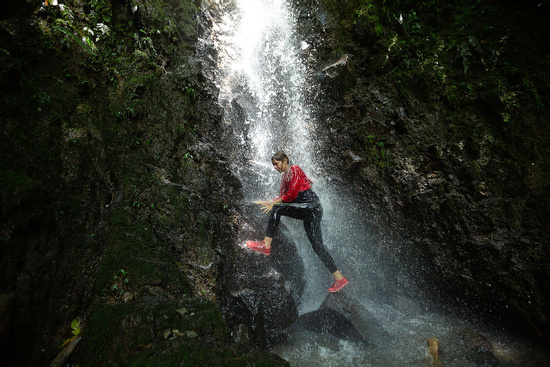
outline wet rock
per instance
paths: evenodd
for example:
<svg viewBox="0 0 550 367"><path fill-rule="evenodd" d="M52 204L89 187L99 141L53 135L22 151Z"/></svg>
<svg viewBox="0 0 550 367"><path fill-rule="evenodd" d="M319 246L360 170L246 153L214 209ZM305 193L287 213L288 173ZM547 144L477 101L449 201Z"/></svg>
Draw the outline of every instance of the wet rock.
<svg viewBox="0 0 550 367"><path fill-rule="evenodd" d="M495 364L497 359L492 355L493 347L492 343L484 336L473 329L469 328L465 328L460 332L460 336L466 347L476 354L470 358L479 361L483 361L488 363Z"/></svg>
<svg viewBox="0 0 550 367"><path fill-rule="evenodd" d="M384 115L384 114L379 111L375 110L371 110L366 114L372 119L370 120L377 124L382 126L391 128L391 125Z"/></svg>
<svg viewBox="0 0 550 367"><path fill-rule="evenodd" d="M237 244L232 252L226 251L226 261L224 268L224 274L221 278L224 292L223 313L230 327L234 328L241 324L246 326L250 330L251 339L256 345L263 346L271 345L284 337L284 330L297 319L299 300L305 286L302 261L294 244L286 239L284 225L280 226L273 242L271 255L267 256L253 251L247 248L245 242L251 239L264 238L263 230L265 226L265 216L256 217L259 210L255 207L245 207L240 218L241 232Z"/></svg>
<svg viewBox="0 0 550 367"><path fill-rule="evenodd" d="M363 342L373 345L384 345L389 339L389 335L372 314L355 299L341 290L340 292L329 294L321 305L318 310L299 316L298 325L315 332L326 332L341 338L350 340Z"/></svg>
<svg viewBox="0 0 550 367"><path fill-rule="evenodd" d="M338 312L350 320L355 327L360 331L361 335L371 343L377 345L388 340L389 334L385 331L381 325L371 313L355 299L343 292L329 294L319 308L330 308Z"/></svg>
<svg viewBox="0 0 550 367"><path fill-rule="evenodd" d="M321 81L329 94L335 97L343 95L353 82L350 70L350 60L353 55L345 54L335 62L325 67L321 71Z"/></svg>
<svg viewBox="0 0 550 367"><path fill-rule="evenodd" d="M323 73L330 78L335 78L340 75L341 75L341 70L345 70L347 68L349 60L351 56L352 55L346 54L339 59L335 62L329 65L322 69Z"/></svg>
<svg viewBox="0 0 550 367"><path fill-rule="evenodd" d="M403 295L396 295L394 298L394 306L400 313L414 317L421 314L421 309L417 302L411 298Z"/></svg>
<svg viewBox="0 0 550 367"><path fill-rule="evenodd" d="M359 169L365 162L366 161L351 150L349 149L342 154L343 158L344 157L346 164L346 169L349 170L354 171Z"/></svg>
<svg viewBox="0 0 550 367"><path fill-rule="evenodd" d="M255 289L246 288L231 292L226 308L225 315L227 322L231 325L245 325L250 331L254 344L265 347L279 340L284 336L284 330L294 322L298 316L297 304L292 295L286 288L282 276L273 269L268 269L265 273L252 275L254 278L237 280L238 283L250 285Z"/></svg>
<svg viewBox="0 0 550 367"><path fill-rule="evenodd" d="M298 316L298 310L297 305L292 296L285 288L283 283L279 282L281 280L278 274L271 273L257 278L253 281L258 290L244 289L237 291L231 293L231 298L228 308L228 322L245 325L251 330L254 340L262 346L268 345L279 340L283 335L284 330L295 321Z"/></svg>
<svg viewBox="0 0 550 367"><path fill-rule="evenodd" d="M296 326L301 327L307 330L319 333L328 333L341 339L359 342L366 343L367 341L350 321L344 316L338 312L330 308L324 308L301 315L297 321Z"/></svg>
<svg viewBox="0 0 550 367"><path fill-rule="evenodd" d="M246 325L242 324L237 324L234 328L231 335L233 340L237 343L245 345L248 345L250 342L250 333L249 329Z"/></svg>

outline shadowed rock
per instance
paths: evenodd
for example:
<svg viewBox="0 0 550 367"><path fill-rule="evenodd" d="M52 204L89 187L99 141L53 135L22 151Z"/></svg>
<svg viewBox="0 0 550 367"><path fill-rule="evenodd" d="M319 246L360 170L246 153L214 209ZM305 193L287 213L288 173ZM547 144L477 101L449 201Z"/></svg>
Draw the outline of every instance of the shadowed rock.
<svg viewBox="0 0 550 367"><path fill-rule="evenodd" d="M323 308L300 316L297 325L307 330L319 333L328 333L342 339L358 342L366 343L367 341L357 330L353 324L345 316L330 308Z"/></svg>
<svg viewBox="0 0 550 367"><path fill-rule="evenodd" d="M382 344L388 341L389 335L380 324L367 309L362 306L357 300L341 292L329 294L318 310L299 316L298 325L310 331L324 333L329 333L337 337L348 340L358 341L374 345Z"/></svg>
<svg viewBox="0 0 550 367"><path fill-rule="evenodd" d="M338 60L322 69L320 75L320 83L326 90L329 93L335 97L343 94L345 90L348 90L351 85L355 83L355 79L351 78L350 64L351 54L345 54Z"/></svg>
<svg viewBox="0 0 550 367"><path fill-rule="evenodd" d="M230 327L235 328L246 326L250 332L252 342L256 345L264 347L275 343L283 338L285 329L294 323L298 317L298 307L301 294L304 288L303 267L302 261L294 245L284 237L285 230L283 224L274 240L271 255L267 256L251 250L245 246L246 240L255 240L264 238L265 216L258 216L259 210L254 206L248 206L243 209L240 219L241 233L237 242L238 246L233 253L226 253L233 257L227 262L224 268L223 283L225 301L223 312Z"/></svg>

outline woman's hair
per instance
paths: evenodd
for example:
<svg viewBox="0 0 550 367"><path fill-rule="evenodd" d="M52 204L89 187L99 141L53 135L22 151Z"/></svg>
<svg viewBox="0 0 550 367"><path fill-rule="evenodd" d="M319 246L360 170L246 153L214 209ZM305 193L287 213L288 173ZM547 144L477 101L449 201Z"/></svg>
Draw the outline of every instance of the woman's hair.
<svg viewBox="0 0 550 367"><path fill-rule="evenodd" d="M290 161L287 155L282 151L278 151L273 155L271 159L272 161L274 160L284 162L286 158L287 163L290 164Z"/></svg>

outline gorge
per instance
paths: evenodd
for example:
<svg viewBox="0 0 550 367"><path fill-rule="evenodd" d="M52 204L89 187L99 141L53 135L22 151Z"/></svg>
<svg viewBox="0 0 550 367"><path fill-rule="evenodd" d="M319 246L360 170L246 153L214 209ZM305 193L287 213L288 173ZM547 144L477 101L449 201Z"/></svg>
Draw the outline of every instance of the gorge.
<svg viewBox="0 0 550 367"><path fill-rule="evenodd" d="M548 186L548 93L550 70L547 32L543 32L549 2L458 2L266 0L258 1L96 0L68 1L57 7L30 1L20 8L2 4L1 44L2 124L2 232L0 358L4 365L49 365L71 337L82 338L67 360L70 365L316 365L429 366L435 363L429 353L428 338L438 337L443 366L546 366L549 359L542 348L548 341ZM278 240L280 252L267 259L246 251L242 242L262 236L266 218L250 201L276 196L279 177L269 164L272 153L283 148L307 172L325 207L324 234L328 249L351 282L339 298L326 298L330 277L311 249L299 223L285 221Z"/></svg>

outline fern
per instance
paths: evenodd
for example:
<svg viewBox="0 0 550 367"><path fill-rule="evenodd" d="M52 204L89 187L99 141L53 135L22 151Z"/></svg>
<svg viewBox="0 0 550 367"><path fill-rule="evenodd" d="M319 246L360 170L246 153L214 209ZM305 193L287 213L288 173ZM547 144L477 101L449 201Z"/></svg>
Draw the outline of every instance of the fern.
<svg viewBox="0 0 550 367"><path fill-rule="evenodd" d="M463 67L464 74L466 77L474 60L474 52L478 54L481 58L482 64L484 61L482 55L483 52L480 43L475 36L469 35L466 41L462 42L458 48L458 56L461 59Z"/></svg>
<svg viewBox="0 0 550 367"><path fill-rule="evenodd" d="M63 27L59 26L55 26L54 28L68 35L74 39L85 51L90 53L94 53L93 50L88 43L85 42L76 35L69 30Z"/></svg>
<svg viewBox="0 0 550 367"><path fill-rule="evenodd" d="M471 65L472 53L471 53L469 44L467 42L463 42L459 47L459 54L461 58L463 66L464 75L466 76L468 71L469 70Z"/></svg>
<svg viewBox="0 0 550 367"><path fill-rule="evenodd" d="M477 52L481 55L482 53L481 45L480 43L475 36L469 36L468 38L468 42L471 48Z"/></svg>

